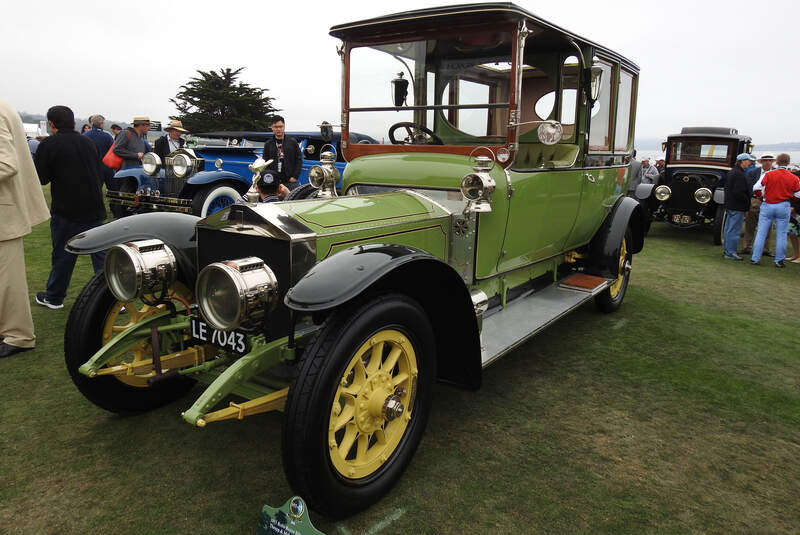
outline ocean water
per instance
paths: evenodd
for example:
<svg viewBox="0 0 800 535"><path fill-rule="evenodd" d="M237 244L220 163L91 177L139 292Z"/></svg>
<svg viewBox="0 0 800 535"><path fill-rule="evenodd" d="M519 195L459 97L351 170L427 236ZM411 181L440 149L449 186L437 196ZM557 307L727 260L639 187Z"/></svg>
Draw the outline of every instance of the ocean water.
<svg viewBox="0 0 800 535"><path fill-rule="evenodd" d="M647 157L651 158L651 162L653 162L657 159L664 159L664 152L657 150L637 150L637 159L641 160L642 158ZM790 156L792 165L800 165L800 151L784 151ZM759 157L761 154L769 152L776 156L782 151L773 151L759 150L757 145L753 156Z"/></svg>

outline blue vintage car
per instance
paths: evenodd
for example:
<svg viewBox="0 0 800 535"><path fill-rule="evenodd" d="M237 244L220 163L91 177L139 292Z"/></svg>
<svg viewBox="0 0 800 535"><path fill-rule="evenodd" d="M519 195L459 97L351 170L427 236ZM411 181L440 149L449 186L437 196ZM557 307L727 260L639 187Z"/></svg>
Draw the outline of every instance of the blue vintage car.
<svg viewBox="0 0 800 535"><path fill-rule="evenodd" d="M204 217L232 204L251 187L252 175L248 165L263 155L263 143L272 138L272 132L210 132L193 135L200 143L192 148L183 148L168 155L164 162L146 161L142 167L129 168L116 173L115 180L119 189L106 191L110 207L116 217L147 211L168 211L188 213ZM346 163L340 149L340 133L334 133L331 141L324 141L319 132L288 132L287 135L297 139L304 156L301 174L298 178L300 185L308 184L308 172L311 167L319 164L319 155L324 149L337 153L336 166L342 174ZM350 134L350 143L378 143L372 138L362 134ZM307 195L311 186L306 186L301 193Z"/></svg>

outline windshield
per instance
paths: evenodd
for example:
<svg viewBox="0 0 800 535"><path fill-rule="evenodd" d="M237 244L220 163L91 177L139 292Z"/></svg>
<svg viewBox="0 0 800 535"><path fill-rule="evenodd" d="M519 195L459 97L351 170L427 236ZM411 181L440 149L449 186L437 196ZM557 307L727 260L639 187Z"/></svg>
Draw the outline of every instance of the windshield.
<svg viewBox="0 0 800 535"><path fill-rule="evenodd" d="M415 141L433 144L460 145L480 143L504 143L507 131L510 87L512 82L511 67L512 33L503 31L487 31L431 40L423 40L356 48L350 51L349 108L350 130L366 133L386 143L392 142L389 131L400 123L406 123L392 131L395 142L402 142L403 138L421 136ZM402 90L407 82L407 91Z"/></svg>
<svg viewBox="0 0 800 535"><path fill-rule="evenodd" d="M728 163L732 151L732 144L719 141L699 140L685 140L681 141L672 141L670 151L670 162L695 162Z"/></svg>

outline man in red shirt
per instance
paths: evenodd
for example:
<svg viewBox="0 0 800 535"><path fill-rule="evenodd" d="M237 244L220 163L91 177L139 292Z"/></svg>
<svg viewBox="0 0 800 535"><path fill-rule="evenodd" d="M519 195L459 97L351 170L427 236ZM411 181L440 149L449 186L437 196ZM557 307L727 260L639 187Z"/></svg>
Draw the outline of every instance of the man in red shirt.
<svg viewBox="0 0 800 535"><path fill-rule="evenodd" d="M778 168L765 174L760 185L754 186L754 190L763 189L763 200L759 215L758 229L753 246L751 264L759 264L768 230L774 220L776 225L776 243L775 266L781 268L785 267L784 261L786 250L787 235L789 219L791 209L789 201L800 191L800 179L785 168L790 164L790 156L784 153L777 156Z"/></svg>

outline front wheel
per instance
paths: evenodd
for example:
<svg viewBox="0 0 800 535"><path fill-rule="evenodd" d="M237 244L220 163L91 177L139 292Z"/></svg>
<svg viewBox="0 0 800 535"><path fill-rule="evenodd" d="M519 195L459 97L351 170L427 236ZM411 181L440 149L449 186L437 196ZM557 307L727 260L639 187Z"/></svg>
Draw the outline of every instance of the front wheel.
<svg viewBox="0 0 800 535"><path fill-rule="evenodd" d="M204 218L233 204L242 197L238 191L228 184L216 184L205 188L197 192L193 198L192 203L192 211L194 215Z"/></svg>
<svg viewBox="0 0 800 535"><path fill-rule="evenodd" d="M90 359L94 353L119 333L149 316L163 312L164 306L151 307L139 301L124 303L117 301L106 285L105 274L101 272L93 277L80 293L70 313L65 332L64 348L66 365L73 382L85 397L98 406L109 411L126 414L151 410L180 398L192 388L194 381L185 377L151 386L146 381L154 372L88 377L78 371L79 367ZM152 359L152 347L147 339L116 357L108 366L137 363ZM170 291L191 303L191 292L180 283L176 283L175 289ZM168 340L164 339L161 346L166 348Z"/></svg>
<svg viewBox="0 0 800 535"><path fill-rule="evenodd" d="M616 277L615 281L605 290L595 297L595 303L598 309L606 313L614 312L621 306L628 287L632 262L632 254L629 250L629 245L632 239L631 231L628 227L620 244L619 249Z"/></svg>
<svg viewBox="0 0 800 535"><path fill-rule="evenodd" d="M109 203L112 214L113 214L114 218L118 219L132 214L133 212L130 207L124 206L120 204L113 203ZM118 191L122 193L135 193L138 185L134 179L126 179L128 180L123 180L119 187Z"/></svg>
<svg viewBox="0 0 800 535"><path fill-rule="evenodd" d="M399 478L411 459L421 439L430 410L435 369L434 335L426 314L416 302L402 295L390 294L362 301L360 305L330 315L303 355L299 371L290 388L286 405L282 444L284 465L289 482L296 493L304 497L312 508L329 517L340 518L366 508L384 495Z"/></svg>

